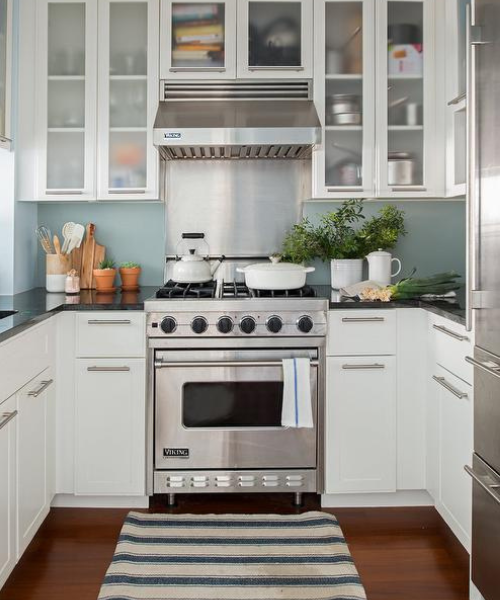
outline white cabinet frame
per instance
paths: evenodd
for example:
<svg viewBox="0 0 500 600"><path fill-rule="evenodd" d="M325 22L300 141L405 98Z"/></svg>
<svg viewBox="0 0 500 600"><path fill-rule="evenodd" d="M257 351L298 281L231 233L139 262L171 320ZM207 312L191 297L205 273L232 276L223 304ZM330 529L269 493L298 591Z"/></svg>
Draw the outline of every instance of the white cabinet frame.
<svg viewBox="0 0 500 600"><path fill-rule="evenodd" d="M71 200L84 201L95 200L96 194L96 169L97 83L96 79L97 59L97 39L95 33L95 25L97 21L97 0L37 0L37 38L36 45L37 67L37 75L36 88L37 92L35 117L37 142L34 153L36 177L35 189L38 191L35 200L64 201ZM85 106L84 149L84 185L82 189L63 189L49 190L47 186L48 110L48 9L50 4L71 4L85 4Z"/></svg>
<svg viewBox="0 0 500 600"><path fill-rule="evenodd" d="M249 42L249 2L262 3L270 2L267 0L238 0L237 29L237 78L256 79L273 79L286 77L288 79L305 79L313 77L313 0L294 0L301 3L301 43L302 63L300 67L284 67L280 66L272 67L261 66L257 67L248 66ZM273 3L287 3L291 0L273 0Z"/></svg>
<svg viewBox="0 0 500 600"><path fill-rule="evenodd" d="M237 19L236 14L237 6L237 0L215 0L217 4L222 2L225 6L224 46L225 50L225 67L172 67L172 48L171 44L172 32L172 5L176 0L161 0L160 17L161 28L160 33L160 79L180 80L185 79L236 79L236 39ZM213 4L214 0L188 0L187 3L200 4Z"/></svg>
<svg viewBox="0 0 500 600"><path fill-rule="evenodd" d="M100 0L98 18L98 40L99 52L98 75L98 115L97 164L98 173L97 200L153 200L158 200L158 169L159 155L153 143L153 128L158 105L158 78L159 0ZM146 187L137 189L125 188L109 188L109 172L110 160L109 153L110 119L110 8L112 4L136 3L145 1L148 12L148 25L147 38L148 42L147 55L147 147L146 168L147 176ZM133 131L133 127L122 131Z"/></svg>
<svg viewBox="0 0 500 600"><path fill-rule="evenodd" d="M7 0L7 12L6 35L6 51L5 80L5 93L4 120L4 135L2 135L0 130L0 149L10 149L11 139L11 98L12 90L11 86L12 80L12 33L13 29L12 12L12 0Z"/></svg>
<svg viewBox="0 0 500 600"><path fill-rule="evenodd" d="M439 197L444 194L444 184L438 185L442 165L439 160L441 143L436 133L436 109L438 98L436 91L436 63L435 40L436 8L434 0L377 0L376 32L377 88L377 96L376 100L377 112L376 146L377 178L378 183L377 196L383 198ZM409 186L389 186L388 181L388 92L387 88L390 84L388 74L387 44L388 26L388 10L390 3L395 1L402 3L418 3L423 5L424 58L423 73L423 137L423 185Z"/></svg>
<svg viewBox="0 0 500 600"><path fill-rule="evenodd" d="M375 39L373 23L375 22L375 0L321 0L316 3L314 15L315 48L319 48L314 57L314 92L315 104L318 111L322 126L322 144L315 149L313 155L313 197L322 199L335 198L361 198L373 196L375 192L375 57L374 49ZM325 28L327 4L340 3L344 4L351 2L357 4L362 4L363 16L362 32L363 40L363 72L362 76L363 88L362 122L363 132L362 167L363 186L351 188L344 186L326 186L326 144L327 130L348 130L348 127L329 128L326 124L326 36Z"/></svg>

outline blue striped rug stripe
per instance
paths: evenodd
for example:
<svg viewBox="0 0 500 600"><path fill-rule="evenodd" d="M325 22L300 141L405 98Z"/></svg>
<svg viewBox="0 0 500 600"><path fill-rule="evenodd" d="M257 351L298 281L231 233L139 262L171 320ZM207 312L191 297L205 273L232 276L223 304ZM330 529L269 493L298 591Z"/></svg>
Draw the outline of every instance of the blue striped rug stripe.
<svg viewBox="0 0 500 600"><path fill-rule="evenodd" d="M297 587L306 586L321 586L345 584L356 585L361 585L360 578L356 576L314 577L192 577L181 577L133 576L122 574L105 575L105 584L123 585L124 584L130 585L159 586L209 586L228 587L241 586L262 587L271 586L293 586Z"/></svg>
<svg viewBox="0 0 500 600"><path fill-rule="evenodd" d="M351 556L347 554L329 555L307 555L285 556L223 556L219 555L215 556L195 556L191 555L187 556L175 555L170 556L124 553L116 553L111 561L116 562L123 562L153 564L222 564L281 564L285 565L292 564L330 564L353 563Z"/></svg>
<svg viewBox="0 0 500 600"><path fill-rule="evenodd" d="M127 542L139 544L162 544L185 545L205 545L209 546L234 545L306 545L318 544L325 545L345 542L344 538L339 536L288 538L281 537L273 538L230 538L226 536L217 538L215 537L201 537L189 538L158 536L145 537L128 534L121 534L119 538L119 542Z"/></svg>
<svg viewBox="0 0 500 600"><path fill-rule="evenodd" d="M295 528L293 529L308 528L314 526L323 526L338 525L337 520L327 518L313 519L306 521L295 521L291 520L283 521L265 521L221 520L182 520L176 519L172 520L152 519L144 519L128 516L124 523L139 525L143 527L189 528L191 527L196 528L243 528L247 529L256 528Z"/></svg>

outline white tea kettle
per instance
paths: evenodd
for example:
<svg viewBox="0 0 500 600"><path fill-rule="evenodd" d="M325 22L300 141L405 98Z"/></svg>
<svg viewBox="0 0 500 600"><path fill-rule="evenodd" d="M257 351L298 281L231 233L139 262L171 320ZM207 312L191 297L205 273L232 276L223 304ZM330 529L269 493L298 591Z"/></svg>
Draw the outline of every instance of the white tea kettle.
<svg viewBox="0 0 500 600"><path fill-rule="evenodd" d="M221 259L212 263L205 257L197 253L196 247L192 247L198 244L192 240L203 240L203 243L206 247L208 256L208 246L204 240L204 234L184 233L180 244L186 244L186 239L188 242L188 253L183 255L178 258L173 267L172 279L177 283L185 284L194 283L205 283L212 280L215 273L221 263Z"/></svg>
<svg viewBox="0 0 500 600"><path fill-rule="evenodd" d="M373 281L383 286L390 285L392 278L397 276L402 271L402 265L400 260L392 257L391 253L378 249L380 250L372 252L366 256L369 267L369 273L368 277L370 281ZM398 266L396 272L392 273L392 264L396 262Z"/></svg>

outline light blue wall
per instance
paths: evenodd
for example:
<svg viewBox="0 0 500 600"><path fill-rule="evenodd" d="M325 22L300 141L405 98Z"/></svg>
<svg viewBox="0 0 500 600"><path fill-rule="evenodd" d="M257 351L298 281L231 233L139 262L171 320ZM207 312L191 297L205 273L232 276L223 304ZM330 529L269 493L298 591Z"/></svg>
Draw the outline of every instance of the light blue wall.
<svg viewBox="0 0 500 600"><path fill-rule="evenodd" d="M138 204L115 203L92 204L78 203L73 204L66 203L62 204L38 204L38 223L47 225L53 233L60 235L63 224L69 221L85 224L92 221L96 226L96 240L107 247L107 256L113 258L117 264L128 261L138 262L143 269L140 282L144 285L161 285L163 281L163 262L165 253L164 234L164 205L150 203ZM40 248L38 256L38 285L44 286L44 255Z"/></svg>
<svg viewBox="0 0 500 600"><path fill-rule="evenodd" d="M394 256L400 258L403 264L402 275L408 275L415 266L419 276L426 276L452 269L465 276L465 202L444 200L442 201L415 201L393 202L367 201L364 213L368 218L376 213L384 204L393 204L405 211L407 235L401 239L393 252ZM338 203L307 203L303 213L315 223L321 214L338 208ZM328 283L330 279L329 266L319 261L315 264L317 271L308 277L311 283Z"/></svg>
<svg viewBox="0 0 500 600"><path fill-rule="evenodd" d="M118 262L129 260L139 262L143 266L142 285L159 285L163 282L164 232L164 204L109 204L39 204L37 221L50 227L53 232L59 232L66 220L84 223L91 222L96 224L96 240L108 247L108 254ZM408 274L414 266L418 269L418 274L424 276L452 268L461 274L465 274L465 205L463 201L447 201L406 201L394 204L405 211L408 235L400 241L393 254L403 261L403 274ZM305 215L316 221L322 213L339 207L337 203L307 203L304 209ZM329 283L329 266L318 261L316 272L310 276L311 283ZM38 264L38 285L44 285L44 255L40 250ZM370 216L383 206L383 202L371 201L366 203L365 215Z"/></svg>

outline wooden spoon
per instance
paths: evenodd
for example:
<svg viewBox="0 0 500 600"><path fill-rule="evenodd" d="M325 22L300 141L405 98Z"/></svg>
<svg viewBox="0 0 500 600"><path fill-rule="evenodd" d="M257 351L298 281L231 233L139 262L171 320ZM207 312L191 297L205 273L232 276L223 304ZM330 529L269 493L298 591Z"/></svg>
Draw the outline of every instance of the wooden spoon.
<svg viewBox="0 0 500 600"><path fill-rule="evenodd" d="M59 239L57 235L54 235L53 238L53 244L57 255L61 255L61 248Z"/></svg>

